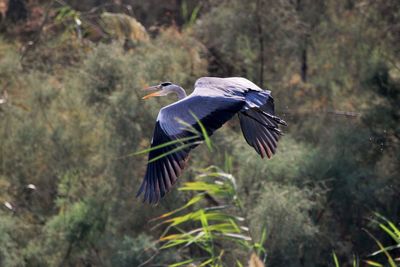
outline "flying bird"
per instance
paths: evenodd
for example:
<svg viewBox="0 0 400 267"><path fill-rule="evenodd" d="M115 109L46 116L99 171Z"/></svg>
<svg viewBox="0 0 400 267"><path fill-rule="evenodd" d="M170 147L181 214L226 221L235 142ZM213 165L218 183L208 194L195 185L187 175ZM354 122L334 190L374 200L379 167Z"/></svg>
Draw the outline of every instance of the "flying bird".
<svg viewBox="0 0 400 267"><path fill-rule="evenodd" d="M179 100L176 102L164 107L159 111L151 143L152 148L149 153L146 173L137 195L138 198L144 192L144 202L157 203L173 186L184 169L190 150L197 146L205 137L195 133L205 129L208 136L237 114L238 115L242 132L246 141L262 158L266 157L270 158L275 153L278 140L281 134L278 125L286 125L285 121L275 116L274 107L274 101L269 90L264 90L245 78L237 77L226 78L208 77L203 77L196 80L194 91L188 96L183 88L170 82L164 82L158 85L147 88L146 90L156 91L143 97L143 99L171 94L176 94ZM184 145L174 141L183 140Z"/></svg>

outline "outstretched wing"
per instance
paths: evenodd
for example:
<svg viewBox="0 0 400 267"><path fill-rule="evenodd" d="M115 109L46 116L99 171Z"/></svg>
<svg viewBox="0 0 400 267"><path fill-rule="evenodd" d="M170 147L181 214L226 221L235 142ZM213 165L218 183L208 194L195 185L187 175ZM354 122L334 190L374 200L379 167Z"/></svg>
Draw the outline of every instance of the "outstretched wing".
<svg viewBox="0 0 400 267"><path fill-rule="evenodd" d="M227 95L205 88L201 90L197 87L193 94L175 103L165 107L160 110L155 127L151 147L153 148L162 146L161 148L153 150L149 153L147 169L145 176L137 195L138 197L144 192L144 201L151 203L157 203L170 189L175 183L185 166L186 160L191 149L195 147L204 139L202 135L198 135L193 129L201 133L201 128L198 122L199 120L206 130L208 135L211 135L243 107L245 103L244 97Z"/></svg>
<svg viewBox="0 0 400 267"><path fill-rule="evenodd" d="M247 143L255 149L258 154L263 158L266 156L270 159L276 151L277 145L281 133L278 124L286 125L286 122L275 116L274 107L274 102L272 96L270 95L270 91L254 91L246 94L246 106L238 113L241 127L244 136Z"/></svg>

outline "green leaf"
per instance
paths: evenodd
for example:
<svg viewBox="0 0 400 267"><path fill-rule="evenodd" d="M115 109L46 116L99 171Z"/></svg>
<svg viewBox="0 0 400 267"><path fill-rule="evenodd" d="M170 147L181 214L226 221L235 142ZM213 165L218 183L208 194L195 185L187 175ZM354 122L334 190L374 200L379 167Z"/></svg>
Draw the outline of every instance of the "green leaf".
<svg viewBox="0 0 400 267"><path fill-rule="evenodd" d="M400 244L396 245L390 246L385 247L385 250L388 251L389 251L400 248ZM379 250L377 251L376 251L370 254L370 256L375 256L384 252L383 250Z"/></svg>
<svg viewBox="0 0 400 267"><path fill-rule="evenodd" d="M201 129L202 134L207 145L210 151L214 150L212 148L212 144L207 132L206 128L204 126L198 118L194 113L190 111L191 115L196 119L196 121L199 125Z"/></svg>
<svg viewBox="0 0 400 267"><path fill-rule="evenodd" d="M200 142L194 142L192 143L186 144L169 151L158 156L148 161L148 163L154 162L169 155L182 150L191 146L194 144L198 143Z"/></svg>
<svg viewBox="0 0 400 267"><path fill-rule="evenodd" d="M266 228L264 225L261 236L259 243L257 243L255 244L256 248L255 247L257 255L258 256L262 255L261 254L261 252L265 252L265 250L263 246L263 245L265 241L267 236Z"/></svg>
<svg viewBox="0 0 400 267"><path fill-rule="evenodd" d="M154 147L150 147L150 148L126 155L121 157L122 158L126 157L139 155L143 154L156 150L172 145L180 143L180 144L184 144L184 142L192 140L199 137L195 136L190 136L192 137L181 138L164 143Z"/></svg>
<svg viewBox="0 0 400 267"><path fill-rule="evenodd" d="M340 267L340 265L336 254L333 250L332 254L335 265L335 267Z"/></svg>
<svg viewBox="0 0 400 267"><path fill-rule="evenodd" d="M400 243L400 238L391 230L386 226L383 224L379 224L379 227L389 235L396 243Z"/></svg>
<svg viewBox="0 0 400 267"><path fill-rule="evenodd" d="M364 230L376 243L380 249L384 252L385 255L388 260L391 267L397 267L397 266L393 259L386 249L378 239L366 230Z"/></svg>
<svg viewBox="0 0 400 267"><path fill-rule="evenodd" d="M385 221L389 226L392 230L391 232L395 234L396 235L399 240L400 238L400 229L396 227L394 223L385 217L379 214L380 213L375 213L375 215ZM400 243L399 241L397 241L395 242Z"/></svg>
<svg viewBox="0 0 400 267"><path fill-rule="evenodd" d="M187 182L181 187L180 188L181 191L217 191L220 187L220 186L201 181L197 181L195 182Z"/></svg>
<svg viewBox="0 0 400 267"><path fill-rule="evenodd" d="M169 267L177 267L181 266L194 262L194 260L192 259L191 259L177 263L169 265Z"/></svg>
<svg viewBox="0 0 400 267"><path fill-rule="evenodd" d="M192 25L194 23L198 16L198 14L201 8L201 3L197 5L192 12L190 17L189 24L190 25Z"/></svg>
<svg viewBox="0 0 400 267"><path fill-rule="evenodd" d="M213 262L215 260L212 258L209 259L203 262L199 265L199 267L208 265L209 264Z"/></svg>
<svg viewBox="0 0 400 267"><path fill-rule="evenodd" d="M371 266L382 267L383 267L383 265L377 262L369 260L365 260L364 262Z"/></svg>
<svg viewBox="0 0 400 267"><path fill-rule="evenodd" d="M167 213L163 214L160 216L154 219L152 219L152 221L161 219L166 218L193 205L198 202L204 199L205 195L203 194L200 194L196 195L192 198L183 206L177 209Z"/></svg>
<svg viewBox="0 0 400 267"><path fill-rule="evenodd" d="M236 215L225 212L227 208L235 207L237 203L234 198L236 195L235 180L233 176L222 172L218 168L212 166L203 170L201 174L196 177L197 181L184 183L179 190L184 191L194 192L195 196L188 201L185 205L173 211L162 215L155 219L165 219L161 224L167 224L168 226L165 232L159 240L161 242L165 242L160 249L166 249L180 246L185 247L195 245L205 253L209 254L209 257L205 260L201 258L203 266L221 266L223 250L215 246L215 242L220 241L232 241L246 249L254 248L254 244L251 244L252 239L247 234L249 231L247 227L239 224L245 220ZM224 204L217 206L207 206L203 208L196 208L192 211L188 211L184 212L187 207L192 206L205 198L206 195L225 197L217 199ZM180 233L168 234L171 228L177 229ZM204 181L212 177L213 181ZM260 247L259 250L264 252L264 248ZM196 228L186 228L196 226ZM217 258L216 253L220 254ZM200 258L195 260L199 262ZM222 202L227 200L230 202Z"/></svg>
<svg viewBox="0 0 400 267"><path fill-rule="evenodd" d="M206 233L207 235L208 233L208 226L209 226L207 218L203 209L201 209L200 212L200 218L202 226Z"/></svg>

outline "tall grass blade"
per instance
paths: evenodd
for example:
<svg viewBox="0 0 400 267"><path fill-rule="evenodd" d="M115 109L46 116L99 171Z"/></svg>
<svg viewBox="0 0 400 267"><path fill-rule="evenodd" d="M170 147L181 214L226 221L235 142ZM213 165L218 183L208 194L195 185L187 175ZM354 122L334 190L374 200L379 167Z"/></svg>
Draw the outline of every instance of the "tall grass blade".
<svg viewBox="0 0 400 267"><path fill-rule="evenodd" d="M380 267L382 267L385 266L377 262L369 260L365 260L364 262L371 266Z"/></svg>
<svg viewBox="0 0 400 267"><path fill-rule="evenodd" d="M200 126L203 137L210 151L212 151L213 150L211 141L208 134L206 129L199 119L194 113L190 111L191 114L195 119L199 126Z"/></svg>
<svg viewBox="0 0 400 267"><path fill-rule="evenodd" d="M192 259L191 259L177 263L169 265L169 267L177 267L189 264L190 263L194 262L194 260Z"/></svg>
<svg viewBox="0 0 400 267"><path fill-rule="evenodd" d="M192 136L190 137L182 138L166 142L157 146L148 148L144 150L138 151L121 157L137 156L138 155L145 154L152 151L157 150L162 148L180 143L181 144L183 144L188 141L189 141L199 137L196 136Z"/></svg>
<svg viewBox="0 0 400 267"><path fill-rule="evenodd" d="M263 251L264 254L265 250L264 248L263 245L266 240L267 234L266 228L264 225L262 232L261 237L259 242L254 245L257 247L255 247L257 255L260 256Z"/></svg>
<svg viewBox="0 0 400 267"><path fill-rule="evenodd" d="M397 237L400 238L400 229L397 227L396 227L394 223L382 215L378 214L380 213L375 213L375 215L385 221L389 226ZM396 242L400 243L399 241Z"/></svg>
<svg viewBox="0 0 400 267"><path fill-rule="evenodd" d="M340 267L339 261L337 256L335 252L333 250L332 255L334 261L335 267Z"/></svg>
<svg viewBox="0 0 400 267"><path fill-rule="evenodd" d="M389 254L387 250L377 238L368 231L364 229L365 232L373 239L380 249L381 250L382 250L386 257L391 267L397 267L397 266L390 254Z"/></svg>
<svg viewBox="0 0 400 267"><path fill-rule="evenodd" d="M182 150L191 146L195 144L197 144L200 142L193 142L195 143L191 143L183 145L160 155L150 160L149 159L149 163L154 162L169 155Z"/></svg>

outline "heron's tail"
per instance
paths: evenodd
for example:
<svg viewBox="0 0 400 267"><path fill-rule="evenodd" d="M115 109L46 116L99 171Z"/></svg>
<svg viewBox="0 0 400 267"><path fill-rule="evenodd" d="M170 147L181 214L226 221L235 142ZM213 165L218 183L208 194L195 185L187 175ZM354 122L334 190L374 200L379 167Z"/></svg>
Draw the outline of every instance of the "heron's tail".
<svg viewBox="0 0 400 267"><path fill-rule="evenodd" d="M286 122L274 115L274 102L269 91L255 91L249 93L246 96L246 105L239 113L240 124L244 136L248 144L254 148L259 155L263 158L266 156L270 159L275 152L279 138L282 134L279 128L279 124L287 126Z"/></svg>

